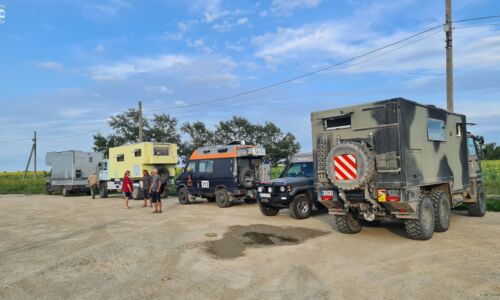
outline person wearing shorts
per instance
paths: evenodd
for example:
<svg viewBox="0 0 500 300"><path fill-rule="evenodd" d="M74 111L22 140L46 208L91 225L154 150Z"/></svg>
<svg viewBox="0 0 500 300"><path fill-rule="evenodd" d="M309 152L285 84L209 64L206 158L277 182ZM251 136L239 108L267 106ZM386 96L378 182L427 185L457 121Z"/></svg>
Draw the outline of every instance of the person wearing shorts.
<svg viewBox="0 0 500 300"><path fill-rule="evenodd" d="M129 209L128 202L131 197L131 194L133 189L133 185L131 180L129 176L130 176L130 172L131 171L127 170L124 175L124 177L122 183L122 191L124 196L125 202L125 208L128 209Z"/></svg>
<svg viewBox="0 0 500 300"><path fill-rule="evenodd" d="M152 183L150 189L151 200L154 204L155 210L151 213L162 213L162 206L160 193L161 185L161 180L159 176L158 177L158 173L157 169L154 169L152 173Z"/></svg>
<svg viewBox="0 0 500 300"><path fill-rule="evenodd" d="M144 203L143 207L147 207L148 200L150 200L150 207L153 207L152 201L150 199L150 190L152 181L152 177L147 170L143 170L143 177L142 181L143 183L142 187L143 191Z"/></svg>

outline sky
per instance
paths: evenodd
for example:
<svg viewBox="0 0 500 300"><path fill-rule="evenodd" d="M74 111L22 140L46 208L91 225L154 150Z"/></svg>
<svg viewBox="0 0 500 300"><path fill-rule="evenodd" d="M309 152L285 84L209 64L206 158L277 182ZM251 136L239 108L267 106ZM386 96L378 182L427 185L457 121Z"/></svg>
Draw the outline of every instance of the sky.
<svg viewBox="0 0 500 300"><path fill-rule="evenodd" d="M255 123L274 122L284 130L294 133L305 151L311 151L310 112L385 99L401 97L440 107L446 107L444 32L440 28L409 41L323 72L256 93L210 104L191 106L194 104L259 88L341 62L444 22L444 0L287 0L250 1L206 0L159 0L143 1L121 0L14 0L0 0L5 12L5 19L0 28L0 171L23 170L30 150L32 131L37 129L39 169L44 169L45 152L75 149L90 152L93 142L92 133L110 133L107 123L109 116L135 106L140 99L147 114L168 113L178 118L180 123L201 120L209 127L234 115L245 117ZM486 142L500 143L500 18L454 24L455 111L466 114L469 121L478 124L469 130L485 137ZM500 2L496 0L453 0L453 19L457 20L500 14Z"/></svg>

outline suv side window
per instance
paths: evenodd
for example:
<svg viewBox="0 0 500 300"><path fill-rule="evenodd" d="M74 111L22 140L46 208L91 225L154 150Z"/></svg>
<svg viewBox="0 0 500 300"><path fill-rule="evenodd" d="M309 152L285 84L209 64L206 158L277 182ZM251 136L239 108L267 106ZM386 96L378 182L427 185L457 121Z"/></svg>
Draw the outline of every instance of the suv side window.
<svg viewBox="0 0 500 300"><path fill-rule="evenodd" d="M196 167L196 163L195 161L191 161L191 163L190 161L186 167L186 172L191 173L195 172Z"/></svg>
<svg viewBox="0 0 500 300"><path fill-rule="evenodd" d="M199 160L199 165L198 167L199 173L213 173L214 167L214 161L212 160L201 160L200 162Z"/></svg>

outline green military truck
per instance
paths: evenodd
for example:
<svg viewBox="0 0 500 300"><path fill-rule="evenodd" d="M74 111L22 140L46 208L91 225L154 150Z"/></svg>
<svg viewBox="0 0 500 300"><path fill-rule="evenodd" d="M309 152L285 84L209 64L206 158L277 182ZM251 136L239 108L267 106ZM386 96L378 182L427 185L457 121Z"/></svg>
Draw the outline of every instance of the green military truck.
<svg viewBox="0 0 500 300"><path fill-rule="evenodd" d="M385 220L403 220L408 238L420 240L430 239L434 231L443 232L449 228L451 208L465 203L471 216L484 217L486 208L481 166L477 153L477 139L467 132L467 123L464 115L449 112L431 105L424 105L401 98L387 100L342 108L316 112L311 114L315 171L315 182L318 193L318 200L334 215L336 228L343 233L358 233L364 224L375 224Z"/></svg>

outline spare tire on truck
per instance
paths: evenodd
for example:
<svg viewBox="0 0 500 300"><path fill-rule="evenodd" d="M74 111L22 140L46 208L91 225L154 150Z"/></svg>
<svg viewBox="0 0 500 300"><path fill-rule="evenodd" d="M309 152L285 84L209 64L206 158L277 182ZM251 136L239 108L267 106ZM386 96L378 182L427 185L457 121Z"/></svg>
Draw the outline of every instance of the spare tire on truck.
<svg viewBox="0 0 500 300"><path fill-rule="evenodd" d="M253 187L255 179L256 179L255 172L251 169L248 167L243 167L240 172L239 177L239 181L241 186L247 189L249 189Z"/></svg>
<svg viewBox="0 0 500 300"><path fill-rule="evenodd" d="M348 141L350 142L343 142L333 147L327 157L327 174L332 183L339 188L346 190L352 190L361 188L371 181L375 172L375 165L373 157L366 145L358 142Z"/></svg>

